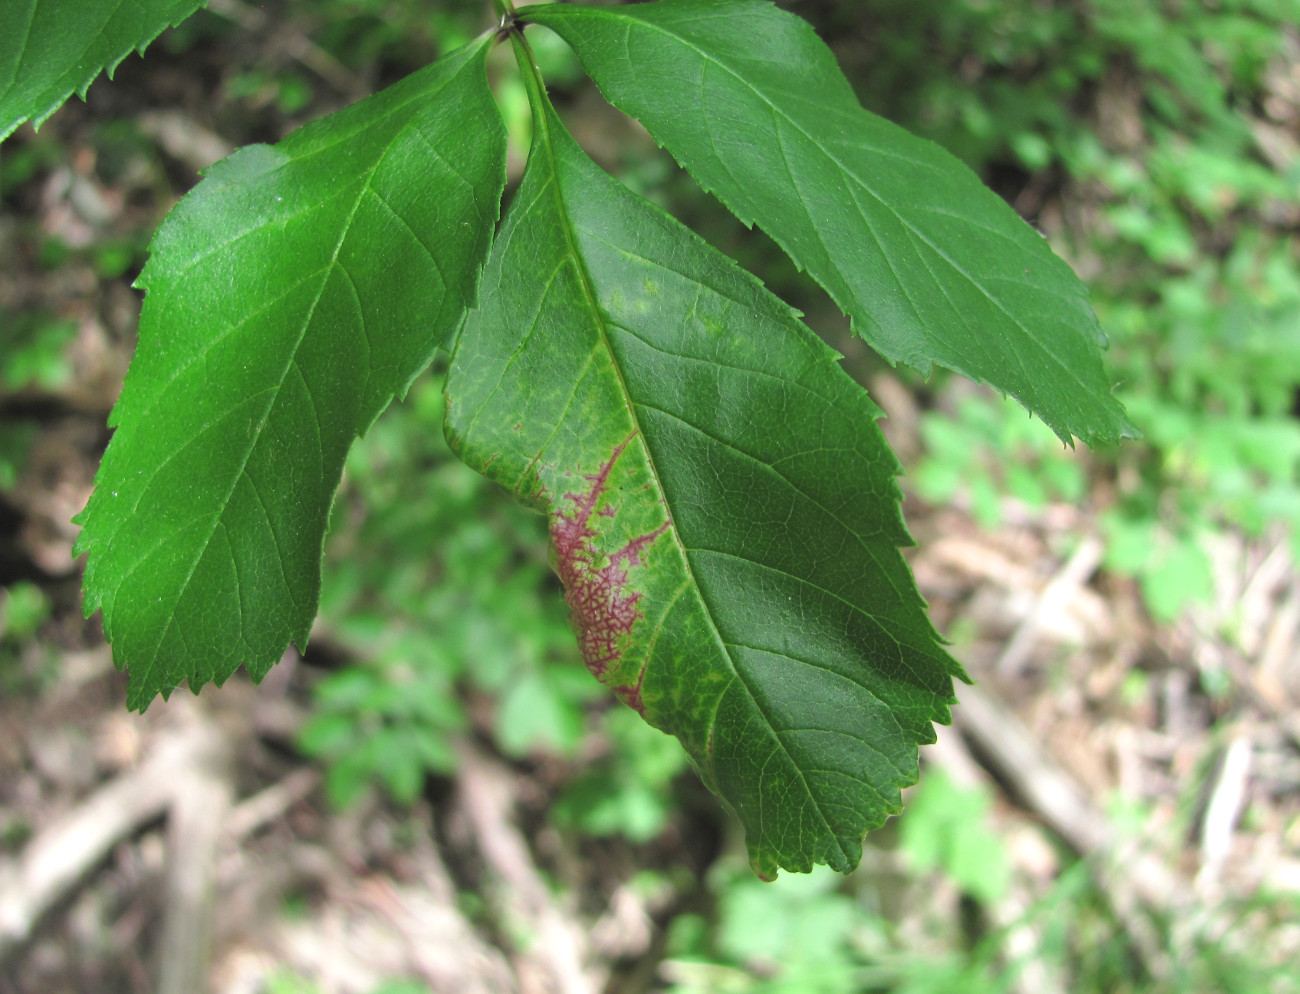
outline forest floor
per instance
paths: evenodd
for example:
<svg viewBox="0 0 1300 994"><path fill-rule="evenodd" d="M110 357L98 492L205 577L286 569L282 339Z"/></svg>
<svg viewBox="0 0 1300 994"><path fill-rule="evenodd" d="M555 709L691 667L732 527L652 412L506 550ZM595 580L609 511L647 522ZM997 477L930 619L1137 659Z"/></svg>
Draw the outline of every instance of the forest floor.
<svg viewBox="0 0 1300 994"><path fill-rule="evenodd" d="M675 918L716 912L710 869L738 854L736 829L690 772L677 785L678 806L663 833L645 844L559 832L545 814L577 765L545 754L510 761L494 749L486 720L457 737L457 773L430 779L415 806L399 809L374 790L345 812L326 803L321 772L294 744L319 677L338 662L329 652L287 657L258 688L243 677L131 713L97 621L82 619L72 517L84 506L107 435L106 418L129 360L140 297L128 286L144 241L171 197L228 147L214 132L201 83L222 52L182 67L181 56L125 63L116 82L15 140L0 226L0 315L41 314L52 372L19 382L6 354L0 394L0 441L25 453L0 488L0 994L307 991L371 994L398 977L435 992L626 992L686 989L689 969L666 953ZM907 519L919 543L911 562L936 621L977 683L959 689L954 725L922 753L925 766L996 798L987 818L1009 857L1011 886L979 915L1025 948L1043 940L1024 916L1080 856L1107 918L1125 930L1131 955L1156 988L1207 945L1230 948L1276 974L1275 990L1297 990L1286 966L1300 960L1300 581L1283 535L1260 543L1224 534L1214 549L1216 598L1167 626L1153 623L1134 584L1102 568L1100 527L1087 510L1059 504L1033 510L1004 501L1000 528L982 530L967 507L933 508L909 499ZM862 871L877 882L880 912L920 951L939 934L960 947L970 897L953 878L904 866L894 824L872 838ZM887 375L871 383L899 452L919 451L916 399ZM1027 967L1015 989L1066 990L1062 977ZM24 630L16 589L38 589L46 608ZM96 123L125 111L135 123L116 132Z"/></svg>
<svg viewBox="0 0 1300 994"><path fill-rule="evenodd" d="M513 763L494 752L487 724L460 739L457 774L431 780L414 808L400 810L372 790L351 810L333 811L323 797L321 773L294 745L323 665L291 655L257 688L243 677L131 713L96 620L83 621L69 520L86 499L104 435L107 389L98 402L66 392L10 396L5 410L35 426L22 475L3 496L5 581L32 580L48 597L51 611L28 636L4 641L0 730L0 993L199 991L206 981L220 994L277 990L275 977L304 977L326 994L372 994L388 978L416 978L436 992L663 991L674 969L663 961L665 936L676 914L709 910L707 873L735 845L734 828L689 773L678 793L687 799L660 837L647 845L563 836L545 818L549 803L575 767L545 754ZM1082 857L1151 977L1169 976L1181 941L1191 949L1207 935L1285 961L1300 948L1300 927L1267 908L1241 909L1269 893L1300 897L1300 686L1295 635L1300 584L1283 550L1226 539L1217 551L1219 602L1163 628L1150 622L1133 584L1101 571L1097 526L1066 505L1033 512L1007 504L1002 528L982 531L964 509L910 506L908 518L920 544L912 564L941 630L951 633L976 685L960 688L954 724L922 758L961 785L984 784L997 793L991 821L1011 858L1012 892L986 913L1007 922L1047 891L1076 853ZM885 829L861 871L905 878L894 924L961 916L962 888L902 870ZM126 357L100 341L86 349L120 370ZM651 867L675 883L647 891L634 884ZM906 429L906 410L891 421L891 432ZM1197 933L1170 936L1171 921Z"/></svg>

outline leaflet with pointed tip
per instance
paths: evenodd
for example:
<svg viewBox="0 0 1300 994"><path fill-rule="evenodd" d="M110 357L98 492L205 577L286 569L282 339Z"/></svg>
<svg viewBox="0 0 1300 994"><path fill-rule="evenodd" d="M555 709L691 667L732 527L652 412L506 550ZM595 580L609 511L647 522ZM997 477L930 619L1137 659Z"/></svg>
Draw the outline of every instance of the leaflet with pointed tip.
<svg viewBox="0 0 1300 994"><path fill-rule="evenodd" d="M374 96L296 131L276 146L249 146L214 166L160 226L138 284L147 290L135 356L112 420L117 429L101 466L75 551L86 554L85 610L101 608L116 662L130 672L129 705L137 709L186 680L194 691L209 679L221 683L241 664L260 678L292 641L304 646L317 609L323 534L348 448L462 323L488 250L504 184L505 134L485 78L485 37Z"/></svg>
<svg viewBox="0 0 1300 994"><path fill-rule="evenodd" d="M594 675L652 724L679 737L705 780L744 823L753 867L762 877L823 863L845 872L858 863L864 833L900 808L899 790L917 777L917 743L933 741L932 721L947 721L953 678L964 674L939 643L898 547L910 543L900 513L896 463L875 422L881 412L839 366L837 356L752 278L653 205L627 191L592 164L545 105L534 108L535 136L529 163L485 272L480 300L459 336L447 380L449 440L461 458L549 516L553 555L586 663Z"/></svg>
<svg viewBox="0 0 1300 994"><path fill-rule="evenodd" d="M662 0L625 6L529 6L519 17L555 30L569 43L610 102L638 120L688 171L746 224L757 223L824 287L852 319L855 330L884 357L927 373L934 362L1013 395L1067 442L1075 435L1091 445L1137 434L1113 394L1101 360L1102 336L1082 283L1039 235L947 151L863 109L825 44L806 22L764 0Z"/></svg>

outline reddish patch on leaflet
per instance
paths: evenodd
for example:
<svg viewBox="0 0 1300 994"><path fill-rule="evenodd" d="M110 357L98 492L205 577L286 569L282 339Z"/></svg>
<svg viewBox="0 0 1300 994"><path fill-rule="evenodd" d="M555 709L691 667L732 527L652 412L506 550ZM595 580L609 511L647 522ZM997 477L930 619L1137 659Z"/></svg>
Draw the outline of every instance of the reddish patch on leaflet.
<svg viewBox="0 0 1300 994"><path fill-rule="evenodd" d="M641 684L644 674L642 673L634 686L621 686L612 688L613 692L628 706L634 710L644 718L645 716L644 704L641 697Z"/></svg>
<svg viewBox="0 0 1300 994"><path fill-rule="evenodd" d="M596 474L584 477L592 486L584 493L566 495L573 505L571 514L554 513L549 524L559 572L586 666L599 680L620 657L622 640L642 617L638 604L642 594L625 590L629 567L640 564L643 550L669 527L666 522L654 531L631 540L623 548L605 558L595 551L591 543L598 533L593 527L593 516L610 517L616 512L610 507L596 509L607 488L610 471L635 436L635 432L614 449L613 453ZM642 712L639 678L637 685L613 688L630 707Z"/></svg>

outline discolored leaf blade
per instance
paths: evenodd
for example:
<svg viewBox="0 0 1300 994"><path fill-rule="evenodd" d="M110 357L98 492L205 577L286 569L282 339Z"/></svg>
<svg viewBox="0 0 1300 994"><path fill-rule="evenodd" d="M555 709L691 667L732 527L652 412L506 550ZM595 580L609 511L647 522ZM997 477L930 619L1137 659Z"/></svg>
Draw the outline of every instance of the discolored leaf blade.
<svg viewBox="0 0 1300 994"><path fill-rule="evenodd" d="M117 65L133 50L142 52L162 31L181 22L202 6L206 0L5 0L0 5L0 140L29 119L39 126L74 92L83 97L92 82L104 70L111 76Z"/></svg>
<svg viewBox="0 0 1300 994"><path fill-rule="evenodd" d="M823 863L847 872L860 860L862 835L899 808L899 789L917 777L917 743L933 741L932 721L947 721L953 678L963 673L940 646L898 547L910 542L900 515L895 462L874 421L881 413L839 366L835 355L753 279L665 214L614 182L586 158L534 90L535 137L529 163L485 271L480 301L459 336L447 382L449 439L461 458L548 515L553 555L588 669L652 724L679 737L705 780L741 818L755 871L766 877Z"/></svg>
<svg viewBox="0 0 1300 994"><path fill-rule="evenodd" d="M926 372L936 362L1011 394L1067 441L1104 442L1136 434L1113 395L1099 355L1104 342L1082 284L1040 237L953 155L862 109L829 50L804 21L764 0L660 0L618 7L534 6L520 12L523 19L552 28L570 44L611 103L641 121L659 142L746 224L757 223L826 288L863 336L882 356Z"/></svg>
<svg viewBox="0 0 1300 994"><path fill-rule="evenodd" d="M130 670L129 705L139 708L181 683L222 682L242 663L259 679L293 641L304 646L316 611L322 540L348 446L409 383L463 320L489 247L504 182L505 132L486 84L483 38L357 105L302 128L275 146L250 146L217 164L160 226L139 284L147 289L136 354L111 422L117 426L86 510L76 552L87 553L85 609L101 608L116 662Z"/></svg>

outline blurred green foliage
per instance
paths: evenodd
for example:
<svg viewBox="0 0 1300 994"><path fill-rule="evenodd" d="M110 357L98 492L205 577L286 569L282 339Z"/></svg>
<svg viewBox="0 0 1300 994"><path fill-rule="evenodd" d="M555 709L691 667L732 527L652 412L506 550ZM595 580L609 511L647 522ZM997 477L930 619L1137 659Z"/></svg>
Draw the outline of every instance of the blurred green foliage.
<svg viewBox="0 0 1300 994"><path fill-rule="evenodd" d="M0 420L0 493L13 488L26 461L27 453L35 433L35 426L30 421L14 420Z"/></svg>
<svg viewBox="0 0 1300 994"><path fill-rule="evenodd" d="M551 817L558 826L596 837L621 835L636 843L649 841L664 829L673 811L672 781L687 768L687 758L676 740L644 723L632 710L620 706L605 714L601 730L608 744L608 754L595 762L584 764L584 770L564 790L551 809Z"/></svg>
<svg viewBox="0 0 1300 994"><path fill-rule="evenodd" d="M267 994L321 994L322 989L319 985L295 972L287 969L279 969L266 978L262 989ZM392 979L383 982L370 993L373 994L433 994L429 986L419 981L400 979Z"/></svg>
<svg viewBox="0 0 1300 994"><path fill-rule="evenodd" d="M1037 222L1091 282L1125 403L1147 439L1116 452L1072 453L1018 407L977 391L931 386L941 406L921 419L927 455L907 479L927 501L967 500L982 523L996 525L1003 496L1034 507L1099 500L1110 568L1138 578L1153 615L1168 620L1214 589L1206 539L1226 527L1255 536L1283 532L1300 555L1300 195L1300 108L1277 97L1276 78L1296 56L1297 0L1224 0L1211 4L1135 0L784 0L831 41L866 106L955 151ZM506 755L597 753L559 795L548 817L562 831L643 842L657 836L677 811L672 785L686 765L679 747L620 706L591 721L610 702L580 665L559 588L545 560L545 523L452 459L442 439L440 379L429 375L371 429L350 455L329 541L317 643L334 667L313 685L314 709L299 745L326 765L330 798L344 806L376 783L401 803L418 797L427 775L452 769L450 739L482 712ZM964 947L959 939L924 950L889 924L868 873L847 881L825 871L760 885L739 862L722 861L707 880L708 908L672 919L665 976L673 994L1007 991L1027 967L1006 941L1016 927L1033 926L1036 960L1077 991L1198 990L1295 991L1298 983L1241 942L1177 944L1175 923L1162 923L1177 974L1162 988L1151 985L1125 931L1081 862L1069 866L1041 901ZM285 7L317 49L344 70L386 83L473 36L490 22L483 0L296 0ZM1007 890L1007 859L982 794L959 790L932 769L912 797L900 830L902 855L921 878L943 877L982 906L995 907ZM810 313L826 305L801 293L794 271L764 239L738 231L653 150L630 149L623 163L627 181L759 269L771 287ZM58 388L70 373L64 353L76 327L44 313L0 317L4 356L0 392ZM300 61L280 59L231 70L221 84L225 99L292 118L310 116L329 86ZM17 583L0 590L0 668L6 693L35 673L20 652L51 609L39 587ZM87 259L103 279L122 277L143 259L139 237L107 235L83 250L43 237L37 249L43 267ZM7 146L0 164L0 204L64 159L48 131ZM96 131L97 175L110 183L150 149L137 128L119 120ZM13 487L34 428L25 421L0 421L0 490ZM201 13L159 42L172 53L235 30L219 14ZM531 37L557 89L576 81L574 60L556 38L540 30ZM507 74L497 90L517 145L528 141L523 91ZM288 994L315 988L288 972L267 987ZM1266 919L1298 910L1263 902L1249 912ZM1096 478L1109 482L1104 501L1087 495Z"/></svg>
<svg viewBox="0 0 1300 994"><path fill-rule="evenodd" d="M1039 511L1051 501L1080 502L1086 494L1089 482L1083 461L1062 450L1058 437L1040 421L1031 419L1021 410L1019 416L1007 406L990 404L986 393L969 393L955 399L955 416L925 416L920 425L927 456L911 475L911 485L922 498L939 505L964 494L978 523L991 530L1001 522L1001 498L1008 495Z"/></svg>
<svg viewBox="0 0 1300 994"><path fill-rule="evenodd" d="M678 915L669 932L667 970L671 994L721 994L745 991L760 994L849 994L860 990L863 962L856 949L862 944L872 944L884 924L849 895L841 878L819 866L809 875L787 875L768 885L739 864L719 866L709 881L717 902L715 921L696 915Z"/></svg>
<svg viewBox="0 0 1300 994"><path fill-rule="evenodd" d="M969 994L991 994L1030 989L1037 983L1082 994L1175 994L1228 991L1238 994L1295 994L1300 982L1276 957L1262 956L1247 941L1234 942L1202 936L1190 941L1180 934L1181 921L1157 921L1154 948L1145 954L1168 959L1169 975L1155 980L1135 950L1135 937L1118 921L1106 895L1097 888L1092 867L1075 861L1058 876L1047 893L1001 927L956 937L898 927L878 912L880 885L864 877L842 880L826 872L786 877L769 886L753 879L739 864L719 868L708 881L717 903L714 916L682 914L671 922L665 966L669 994ZM1259 901L1255 913L1274 917L1291 913L1289 908ZM940 810L931 806L920 818L927 819Z"/></svg>
<svg viewBox="0 0 1300 994"><path fill-rule="evenodd" d="M47 594L34 582L20 581L0 587L0 694L8 695L34 692L57 679L57 661L52 650L38 639L39 628L51 615L51 603Z"/></svg>
<svg viewBox="0 0 1300 994"><path fill-rule="evenodd" d="M15 315L0 314L3 342L4 363L0 368L0 392L17 392L30 388L53 391L65 385L72 378L71 366L63 355L66 348L78 331L74 322L58 319L37 311L28 311Z"/></svg>
<svg viewBox="0 0 1300 994"><path fill-rule="evenodd" d="M1003 844L991 827L989 816L990 799L986 790L960 787L943 769L931 769L913 791L907 807L908 817L900 821L901 847L917 871L925 873L940 869L967 894L988 906L994 906L1005 896L1009 882L1009 860Z"/></svg>

